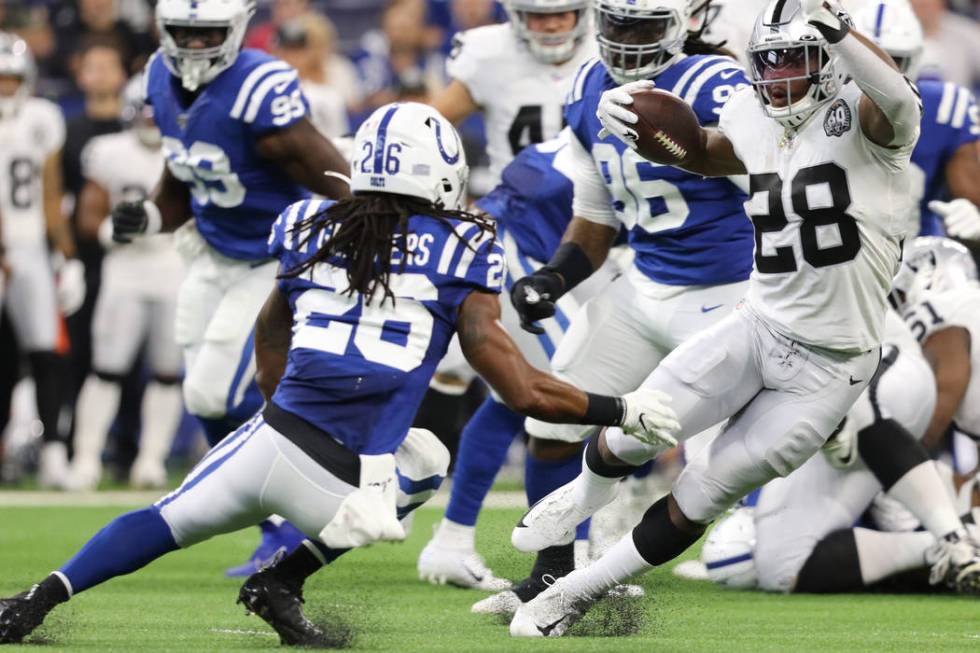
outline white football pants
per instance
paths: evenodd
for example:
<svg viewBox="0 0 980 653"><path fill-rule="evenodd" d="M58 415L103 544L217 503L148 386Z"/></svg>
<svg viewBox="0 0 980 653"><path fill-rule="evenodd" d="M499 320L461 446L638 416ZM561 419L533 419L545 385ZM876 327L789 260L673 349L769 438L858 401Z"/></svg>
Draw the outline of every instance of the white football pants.
<svg viewBox="0 0 980 653"><path fill-rule="evenodd" d="M45 248L12 247L4 254L12 271L6 281L4 304L20 347L24 352L53 351L57 342L59 309L57 305L54 275L50 265L50 256Z"/></svg>
<svg viewBox="0 0 980 653"><path fill-rule="evenodd" d="M161 499L155 504L169 526L177 544L186 547L217 535L254 525L274 514L282 516L312 539L318 539L322 529L331 522L346 496L359 488L330 472L268 424L260 413L216 445L187 476L179 488ZM398 471L397 511L400 518L433 496L447 472L450 453L432 433L419 429L410 429L404 441L394 455Z"/></svg>
<svg viewBox="0 0 980 653"><path fill-rule="evenodd" d="M628 272L618 277L585 304L573 319L551 362L551 368L556 376L589 392L611 395L621 395L636 389L671 351L694 335L715 324L728 315L745 294L748 282L711 286L670 286L653 282L631 265ZM529 418L526 422L527 432L534 437L578 443L591 432L591 427L579 425L556 425Z"/></svg>
<svg viewBox="0 0 980 653"><path fill-rule="evenodd" d="M810 458L836 429L875 373L880 359L880 349L851 356L808 347L772 331L743 300L736 311L712 327L691 338L667 356L642 386L662 391L672 397L671 405L682 427L679 438L686 439L730 417L719 436L689 461L671 490L684 515L694 522L709 523L751 490L779 476L786 476ZM640 465L664 451L664 447L652 446L625 434L619 428L606 430L606 442L613 454L631 464Z"/></svg>

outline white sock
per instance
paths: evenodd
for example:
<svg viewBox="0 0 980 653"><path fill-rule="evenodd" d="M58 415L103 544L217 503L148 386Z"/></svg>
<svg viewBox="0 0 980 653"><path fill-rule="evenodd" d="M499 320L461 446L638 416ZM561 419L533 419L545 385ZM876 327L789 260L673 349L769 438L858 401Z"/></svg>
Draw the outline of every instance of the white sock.
<svg viewBox="0 0 980 653"><path fill-rule="evenodd" d="M618 492L622 477L611 478L597 474L590 469L583 454L582 472L572 482L575 502L582 507L591 515L612 501Z"/></svg>
<svg viewBox="0 0 980 653"><path fill-rule="evenodd" d="M442 547L459 550L475 550L475 526L469 526L457 523L452 521L447 518L443 518L440 523L433 537L433 541Z"/></svg>
<svg viewBox="0 0 980 653"><path fill-rule="evenodd" d="M887 494L902 503L922 524L934 537L940 538L963 527L954 504L932 460L922 462L907 472L888 490Z"/></svg>
<svg viewBox="0 0 980 653"><path fill-rule="evenodd" d="M637 550L631 532L628 533L597 560L585 567L575 570L563 579L565 589L575 596L596 598L635 575L648 571L652 566L644 560Z"/></svg>
<svg viewBox="0 0 980 653"><path fill-rule="evenodd" d="M88 375L79 396L76 413L76 430L74 442L76 460L82 459L100 461L110 426L118 408L121 391L117 383L105 381L94 375Z"/></svg>
<svg viewBox="0 0 980 653"><path fill-rule="evenodd" d="M882 532L861 528L854 528L854 535L857 548L862 579L866 586L898 573L925 567L925 551L935 544L936 539L931 533L922 531L906 532Z"/></svg>
<svg viewBox="0 0 980 653"><path fill-rule="evenodd" d="M147 386L142 403L142 435L140 440L138 457L142 459L156 461L163 465L168 457L182 414L182 394L179 384L163 384L152 380Z"/></svg>

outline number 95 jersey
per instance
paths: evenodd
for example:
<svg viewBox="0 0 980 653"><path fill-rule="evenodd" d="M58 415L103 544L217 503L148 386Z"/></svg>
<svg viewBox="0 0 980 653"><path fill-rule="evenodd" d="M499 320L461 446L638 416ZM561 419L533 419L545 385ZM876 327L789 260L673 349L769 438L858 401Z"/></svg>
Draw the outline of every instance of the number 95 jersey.
<svg viewBox="0 0 980 653"><path fill-rule="evenodd" d="M503 249L490 232L483 232L477 224L416 215L409 218L406 240L407 253L393 252L389 286L396 300L380 301L380 287L373 302L359 293L347 294L348 282L342 257L320 264L296 278L279 279L278 288L287 298L293 314L292 336L286 370L271 401L328 433L357 454L393 453L406 435L435 370L455 332L458 307L472 291L500 293L505 272ZM280 260L280 273L287 272L312 257L325 240L324 232L296 231L294 225L332 206L332 201L309 200L289 206L275 223L269 242L269 252Z"/></svg>
<svg viewBox="0 0 980 653"><path fill-rule="evenodd" d="M246 49L241 51L233 64L200 90L190 103L178 79L170 73L158 51L147 63L145 78L145 100L153 107L155 119L162 133L162 148L169 171L190 187L192 209L198 231L212 248L233 259L256 260L268 258L267 240L271 226L282 207L309 196L309 192L273 163L260 157L255 146L255 140L266 133L288 127L308 114L308 104L300 89L297 72L286 63L257 50Z"/></svg>
<svg viewBox="0 0 980 653"><path fill-rule="evenodd" d="M805 344L846 352L865 352L878 346L882 341L887 294L899 265L902 239L911 236L907 217L916 205L911 190L910 156L916 141L895 150L878 146L864 136L859 120L858 105L863 93L852 81L844 85L834 100L819 109L792 135L765 114L752 88L738 92L723 109L719 126L750 174L750 195L744 206L755 228L755 263L748 290L749 303L774 329Z"/></svg>

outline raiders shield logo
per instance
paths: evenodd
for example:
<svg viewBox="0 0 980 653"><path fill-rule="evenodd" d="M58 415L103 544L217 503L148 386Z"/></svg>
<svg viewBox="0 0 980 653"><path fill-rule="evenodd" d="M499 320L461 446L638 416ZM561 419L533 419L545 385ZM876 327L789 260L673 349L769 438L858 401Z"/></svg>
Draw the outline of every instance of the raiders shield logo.
<svg viewBox="0 0 980 653"><path fill-rule="evenodd" d="M847 104L843 99L837 99L829 108L826 114L823 125L825 132L828 137L840 137L851 128L852 120L851 110Z"/></svg>

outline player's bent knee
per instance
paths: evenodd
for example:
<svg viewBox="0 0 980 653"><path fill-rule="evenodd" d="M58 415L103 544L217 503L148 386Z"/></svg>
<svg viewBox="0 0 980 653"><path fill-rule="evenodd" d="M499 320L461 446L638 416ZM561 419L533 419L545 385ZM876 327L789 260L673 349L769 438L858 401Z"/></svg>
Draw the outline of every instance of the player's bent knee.
<svg viewBox="0 0 980 653"><path fill-rule="evenodd" d="M110 372L96 369L93 372L99 380L109 383L118 384L123 381L124 375L120 373Z"/></svg>
<svg viewBox="0 0 980 653"><path fill-rule="evenodd" d="M167 374L158 374L153 376L153 381L161 385L170 386L181 384L182 378L179 374L175 375Z"/></svg>
<svg viewBox="0 0 980 653"><path fill-rule="evenodd" d="M429 430L418 428L411 428L395 454L396 463L400 474L409 478L416 480L437 476L443 478L447 475L450 462L450 453L446 446Z"/></svg>
<svg viewBox="0 0 980 653"><path fill-rule="evenodd" d="M183 396L187 410L194 416L206 418L218 418L224 416L227 411L226 388L213 382L209 382L200 375L189 374L184 380L182 388Z"/></svg>
<svg viewBox="0 0 980 653"><path fill-rule="evenodd" d="M798 422L792 431L788 433L771 447L764 452L764 459L778 475L783 477L787 476L801 465L822 447L829 434L821 434L813 426L806 422Z"/></svg>
<svg viewBox="0 0 980 653"><path fill-rule="evenodd" d="M613 456L620 460L633 466L639 466L653 459L668 448L662 446L656 446L643 442L636 438L626 435L619 427L609 427L604 432L604 439L606 447Z"/></svg>

